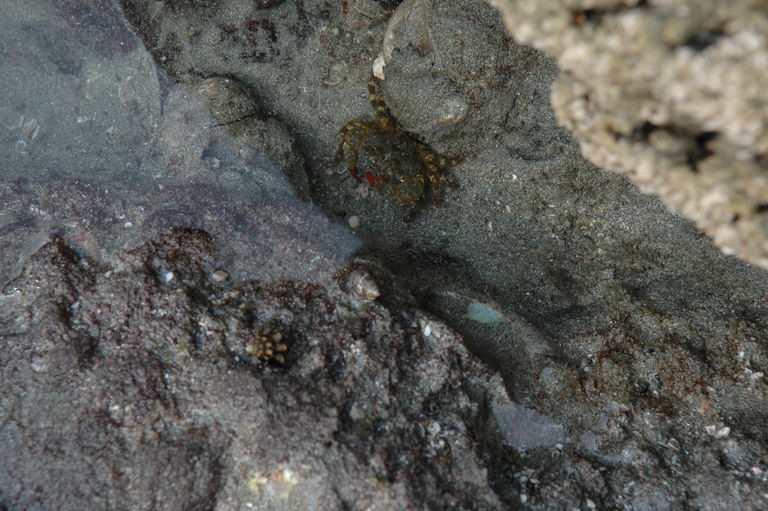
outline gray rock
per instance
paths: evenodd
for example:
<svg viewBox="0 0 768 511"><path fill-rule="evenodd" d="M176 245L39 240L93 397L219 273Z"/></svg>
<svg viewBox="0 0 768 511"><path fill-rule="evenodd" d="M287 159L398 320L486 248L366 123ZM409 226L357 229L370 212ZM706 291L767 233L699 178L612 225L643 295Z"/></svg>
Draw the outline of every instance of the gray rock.
<svg viewBox="0 0 768 511"><path fill-rule="evenodd" d="M380 301L397 310L409 295L462 333L466 346L502 375L509 399L563 426L571 440L562 451L541 446L521 454L499 438L480 448L493 489L507 508L547 509L592 508L683 508L688 501L721 503L729 498L732 506L760 510L766 485L758 462L725 470L720 463L722 443L734 438L745 459L761 460L765 442L759 426L767 415L761 384L746 383L746 371L764 372L768 365L758 339L766 338L764 291L768 282L765 272L723 255L690 222L666 209L659 199L643 194L625 178L600 169L582 157L578 143L558 123L549 98L559 71L555 60L504 35L501 19L479 1L404 2L393 19L408 22L396 33L367 0L352 0L334 10L325 3L307 0L259 10L252 4L198 10L181 8L165 16L152 16L151 3L133 3L128 14L147 45L173 76L192 80L197 76L233 76L256 91L265 111L287 124L305 158L314 201L341 223L353 215L371 267L392 270L380 283ZM332 160L340 141L338 130L352 119L372 120L366 84L375 58L386 51L390 48L382 85L385 101L400 126L445 155L464 157L447 175L460 187L445 192L439 205L426 204L412 223L402 224L403 207L353 179L342 165L334 168ZM487 407L475 433L482 438L498 430ZM486 304L495 314L477 315L471 304ZM186 36L191 20L202 37ZM757 473L739 493L745 473ZM714 435L731 428L726 439Z"/></svg>
<svg viewBox="0 0 768 511"><path fill-rule="evenodd" d="M71 160L62 133L51 137L38 166L16 155L1 187L3 246L34 253L52 231L68 241L45 246L0 299L0 354L9 407L2 407L8 471L0 484L0 505L32 507L32 484L47 503L68 494L79 508L153 502L228 509L249 504L265 509L366 507L435 509L764 508L767 352L766 272L721 254L698 229L620 176L601 170L582 157L576 141L557 123L549 95L559 69L553 59L506 37L500 17L478 0L423 2L409 11L410 29L398 33L384 72L384 100L410 138L462 160L446 173L458 186L433 206L428 193L414 222L402 223L403 208L333 164L342 126L352 119L373 119L366 86L374 59L382 52L391 2L370 1L216 2L126 2L125 11L155 60L180 86L150 66L139 45L127 45L128 54L101 53L76 37L105 25L82 4L13 4L14 14L42 15L44 32L75 39L64 46L118 58L120 64L100 61L112 82L82 104L107 111L125 75L142 91L116 104L117 136L138 144L81 146L74 131ZM88 77L60 53L49 55L33 27L14 29L15 15L4 18L8 31L46 64L8 71L49 69L51 82L70 80L74 90L87 90ZM231 132L189 91L202 77L225 77L238 83L219 110L240 125L239 111L257 113L249 140ZM295 197L280 164L304 159L312 198L338 225ZM16 123L0 149L11 150L21 134L34 143L35 123ZM21 115L34 104L22 88L9 96ZM359 242L340 227L349 223L365 245L351 267L344 266ZM36 452L33 440L44 434L54 448ZM249 141L275 143L274 153L251 147ZM22 267L25 258L2 250L0 256ZM78 110L65 101L54 105L65 117ZM59 424L68 437L58 438L48 424ZM48 416L24 395L49 405ZM483 370L466 348L490 367ZM141 475L140 464L158 468Z"/></svg>
<svg viewBox="0 0 768 511"><path fill-rule="evenodd" d="M0 497L0 504L9 509L274 509L500 509L500 504L486 479L471 431L482 411L478 401L490 377L466 352L457 336L440 323L413 310L394 319L384 307L335 288L285 281L274 283L251 281L229 286L214 283L211 273L217 262L211 237L201 231L178 229L118 257L116 267L99 266L76 255L60 237L42 247L0 297ZM264 344L278 333L284 348ZM429 336L417 326L430 325Z"/></svg>

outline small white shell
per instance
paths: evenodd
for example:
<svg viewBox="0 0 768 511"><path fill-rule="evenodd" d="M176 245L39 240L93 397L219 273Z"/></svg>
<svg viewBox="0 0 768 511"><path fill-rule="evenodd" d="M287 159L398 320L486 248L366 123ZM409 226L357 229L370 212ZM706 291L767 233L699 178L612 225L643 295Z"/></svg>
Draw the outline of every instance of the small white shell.
<svg viewBox="0 0 768 511"><path fill-rule="evenodd" d="M380 291L377 284L369 272L362 268L356 268L351 270L346 279L346 287L351 292L366 300L374 300L380 296Z"/></svg>
<svg viewBox="0 0 768 511"><path fill-rule="evenodd" d="M382 81L385 79L384 70L385 64L386 66L385 60L383 55L379 55L374 61L372 68L372 71L375 77Z"/></svg>
<svg viewBox="0 0 768 511"><path fill-rule="evenodd" d="M229 273L222 269L218 269L213 272L211 276L213 281L218 283L221 282L226 281L229 277Z"/></svg>

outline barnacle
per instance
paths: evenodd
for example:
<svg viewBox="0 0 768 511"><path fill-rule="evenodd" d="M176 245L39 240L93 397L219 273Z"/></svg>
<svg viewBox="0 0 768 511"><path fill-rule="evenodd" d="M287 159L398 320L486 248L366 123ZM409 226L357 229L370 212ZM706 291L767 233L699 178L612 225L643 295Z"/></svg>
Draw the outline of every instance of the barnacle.
<svg viewBox="0 0 768 511"><path fill-rule="evenodd" d="M250 355L264 361L273 361L284 364L285 360L284 354L288 349L288 345L285 343L283 333L275 331L270 327L266 327L255 333L251 341L246 347L246 352Z"/></svg>
<svg viewBox="0 0 768 511"><path fill-rule="evenodd" d="M344 284L345 289L365 300L376 300L380 295L380 290L378 284L369 271L361 267L356 267L349 271L346 277Z"/></svg>

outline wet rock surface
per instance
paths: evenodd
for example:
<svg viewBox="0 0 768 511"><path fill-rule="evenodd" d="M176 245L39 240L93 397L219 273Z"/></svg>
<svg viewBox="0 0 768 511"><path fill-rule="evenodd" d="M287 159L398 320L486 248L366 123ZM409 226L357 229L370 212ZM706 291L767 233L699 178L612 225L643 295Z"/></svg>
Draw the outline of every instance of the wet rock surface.
<svg viewBox="0 0 768 511"><path fill-rule="evenodd" d="M511 400L504 384L467 353L459 336L435 319L388 299L397 283L378 274L384 305L341 284L335 288L289 281L222 283L216 278L217 256L212 238L203 231L177 229L117 258L111 267L78 256L60 237L42 247L0 297L0 369L3 378L0 438L0 502L9 509L107 509L127 505L134 509L243 509L338 509L346 507L376 509L551 509L577 505L606 508L699 507L718 510L736 504L758 510L766 489L765 424L764 350L765 316L741 319L741 338L718 342L721 336L733 334L724 311L722 331L700 331L660 340L657 346L639 343L644 329L658 328L659 312L614 319L608 332L576 339L557 356L542 350L536 395L519 402ZM339 280L366 269L362 262L339 274ZM477 306L473 318L499 319Z"/></svg>
<svg viewBox="0 0 768 511"><path fill-rule="evenodd" d="M8 469L0 475L0 504L12 509L60 507L74 501L73 509L127 507L316 509L764 509L768 492L765 388L768 275L720 252L703 233L620 176L601 170L580 156L578 144L557 122L549 98L558 70L554 59L507 37L500 17L481 1L422 1L390 2L305 0L296 2L123 2L123 9L161 70L155 70L140 44L129 44L125 61L99 61L100 68L130 70L96 75L45 63L49 73L28 77L19 50L3 63L29 83L46 80L67 92L53 116L24 110L41 88L19 87L3 150L13 155L2 185L4 259L20 267L51 232L64 238L43 246L0 298L0 370L4 371L3 442ZM462 160L447 172L459 188L446 190L439 205L426 204L411 223L402 222L403 209L333 164L341 127L351 119L372 120L366 84L376 56L385 55L381 91L397 123L430 148ZM293 195L286 173L300 196L306 192L337 223L351 226L364 245L348 268L346 258L360 246L353 236ZM109 115L78 125L77 114L116 102L118 124L110 131ZM83 133L74 130L69 151L55 124L95 133L105 149L91 152ZM50 132L41 150L11 153L18 136L30 146ZM54 9L47 32L71 36ZM96 95L115 86L128 95Z"/></svg>
<svg viewBox="0 0 768 511"><path fill-rule="evenodd" d="M725 253L734 254L764 268L768 267L768 109L768 17L764 3L745 0L724 4L718 1L650 2L632 0L565 2L558 0L539 2L494 1L504 15L507 27L516 40L543 50L557 59L561 72L553 89L552 102L560 122L574 132L586 156L599 165L627 175L643 190L657 194L671 207L682 212L708 234Z"/></svg>
<svg viewBox="0 0 768 511"><path fill-rule="evenodd" d="M396 283L462 334L467 346L501 374L512 399L565 426L572 449L564 460L516 458L521 446L511 430L498 445L510 445L507 455L488 450L489 478L505 506L535 509L592 508L676 509L691 505L719 509L734 504L758 510L763 504L765 448L761 435L761 381L764 362L766 273L720 254L688 221L668 212L658 200L642 194L626 180L596 168L580 156L577 142L557 124L548 98L558 71L553 59L508 39L497 15L481 2L402 2L390 24L371 1L348 2L346 11L331 3L307 1L233 15L222 7L202 13L184 9L151 18L142 3L132 3L125 11L160 62L182 81L196 76L233 75L265 97L268 111L290 126L306 159L314 200L342 222L351 216L369 257L394 270ZM459 190L446 192L439 207L426 206L412 223L401 223L402 209L331 166L340 139L336 131L350 119L372 119L365 86L376 56L384 56L382 91L387 105L400 125L441 153L463 158L449 173ZM172 27L181 18L199 28L206 41L222 40L223 44L197 44ZM514 406L496 405L498 427L512 424ZM275 29L255 41L242 36L256 22ZM743 454L737 465L720 463L730 444ZM245 62L249 46L260 48L262 57Z"/></svg>
<svg viewBox="0 0 768 511"><path fill-rule="evenodd" d="M252 281L220 286L210 277L216 261L212 238L202 231L178 229L117 258L117 266L105 267L78 256L59 238L41 247L0 298L0 371L4 383L0 395L0 502L8 509L383 509L484 509L500 507L476 450L479 438L491 439L495 434L475 434L475 425L485 423L484 397L495 392L490 375L469 356L458 337L437 321L415 311L391 312L378 303L313 284ZM251 347L260 342L260 355Z"/></svg>
<svg viewBox="0 0 768 511"><path fill-rule="evenodd" d="M237 81L221 79L199 80L188 85L175 84L157 69L138 39L131 34L116 4L97 15L84 3L63 4L40 1L12 3L2 31L5 51L0 76L5 93L0 111L0 158L3 162L0 184L0 279L3 284L19 272L25 258L55 233L81 252L99 261L108 261L115 252L134 247L175 226L205 228L217 241L223 269L235 278L292 279L328 283L360 244L353 236L328 221L319 209L299 199L308 197L306 174L285 125L264 113L253 94L246 94ZM129 38L117 53L94 50L89 35L97 31L106 40L111 29L114 37ZM41 19L26 29L18 20L34 19Z"/></svg>

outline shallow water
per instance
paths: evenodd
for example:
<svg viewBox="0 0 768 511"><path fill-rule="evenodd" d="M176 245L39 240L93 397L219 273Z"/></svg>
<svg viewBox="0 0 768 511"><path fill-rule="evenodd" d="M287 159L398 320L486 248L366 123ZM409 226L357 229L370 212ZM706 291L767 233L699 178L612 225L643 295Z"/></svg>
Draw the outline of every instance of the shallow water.
<svg viewBox="0 0 768 511"><path fill-rule="evenodd" d="M21 260L56 233L86 255L107 263L114 252L134 247L161 231L180 225L206 229L218 241L221 268L236 277L329 282L333 274L361 244L347 231L326 220L320 209L297 199L288 180L275 163L257 151L244 147L215 120L202 100L165 76L129 29L118 7L108 2L81 2L16 1L8 3L1 28L0 97L0 240L3 244L1 282L6 282L18 271Z"/></svg>

